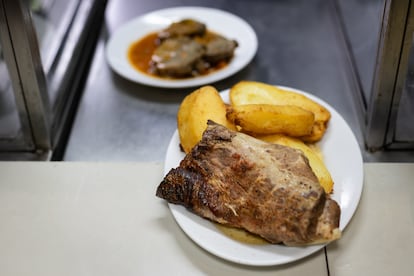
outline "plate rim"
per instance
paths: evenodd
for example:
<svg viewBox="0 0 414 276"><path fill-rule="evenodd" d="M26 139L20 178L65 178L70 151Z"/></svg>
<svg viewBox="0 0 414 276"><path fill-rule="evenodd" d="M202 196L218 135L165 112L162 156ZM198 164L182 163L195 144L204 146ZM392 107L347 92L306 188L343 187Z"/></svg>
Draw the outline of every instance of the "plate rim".
<svg viewBox="0 0 414 276"><path fill-rule="evenodd" d="M186 88L209 84L225 79L237 73L248 65L252 61L256 54L258 49L258 38L254 29L246 20L239 16L228 11L214 8L198 6L179 6L155 10L132 18L118 27L110 36L105 45L105 54L107 62L113 71L124 78L133 82L154 87L165 88ZM194 14L193 18L202 21L208 21L211 19L205 19L197 15L197 11L213 15L219 15L240 24L240 28L249 39L236 38L239 44L232 61L224 68L216 72L203 76L181 80L172 80L162 79L141 73L130 65L126 57L126 53L120 53L123 49L117 49L117 41L123 32L129 28L138 24L145 25L144 21L152 16L160 16L167 20L172 21L171 16L166 16L165 13L175 13L178 18L191 17L184 14L191 12ZM237 56L237 54L240 50L240 44L244 47L247 52ZM135 41L141 38L151 31L147 31L134 38ZM204 22L207 26L209 29L209 22ZM237 63L233 62L235 58ZM121 57L117 55L124 55ZM146 25L147 27L152 25ZM128 46L131 44L122 46Z"/></svg>
<svg viewBox="0 0 414 276"><path fill-rule="evenodd" d="M350 215L341 219L340 229L342 233L348 225L358 208L361 197L364 184L363 158L361 150L355 135L349 125L336 109L320 98L302 90L286 86L278 85L274 85L280 88L303 94L327 107L331 114L335 119L343 121L341 123L351 135L351 142L359 151L354 155L359 169L355 177L359 183L359 185L355 186L359 188L354 191L356 196L351 203L347 210ZM245 260L241 260L236 257L230 257L205 245L202 241L195 239L193 234L188 231L186 226L182 224L181 214L177 213L177 209L182 211L189 212L191 215L198 216L190 212L180 205L168 204L170 211L176 222L184 233L194 242L203 249L223 259L236 263L253 266L271 266L285 264L299 260L315 253L327 245L328 243L317 245L308 246L304 248L303 253L287 260L278 261L276 260L271 262L267 261L260 262L258 261L250 262ZM164 162L164 176L172 168L167 160L168 160L168 154L172 148L169 147L179 147L174 139L178 137L178 130L176 129L169 142ZM229 92L230 88L220 92L221 96ZM282 246L269 244L264 246ZM213 223L200 217L199 218L210 223ZM335 200L335 192L332 196ZM341 206L341 214L343 213ZM223 233L222 236L226 236Z"/></svg>

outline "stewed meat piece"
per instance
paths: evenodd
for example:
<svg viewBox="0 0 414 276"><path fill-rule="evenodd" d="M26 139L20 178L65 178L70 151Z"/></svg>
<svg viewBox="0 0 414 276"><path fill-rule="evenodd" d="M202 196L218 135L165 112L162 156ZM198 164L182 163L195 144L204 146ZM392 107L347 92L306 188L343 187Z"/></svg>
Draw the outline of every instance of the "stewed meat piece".
<svg viewBox="0 0 414 276"><path fill-rule="evenodd" d="M205 48L199 43L187 37L178 37L174 38L169 38L163 41L155 51L152 57L152 61L156 72L161 76L184 77L191 76L205 52Z"/></svg>
<svg viewBox="0 0 414 276"><path fill-rule="evenodd" d="M186 36L202 36L206 31L206 25L198 21L191 19L184 19L180 21L172 23L172 24L158 34L159 38L164 39L173 37Z"/></svg>
<svg viewBox="0 0 414 276"><path fill-rule="evenodd" d="M205 60L210 63L213 64L217 63L221 61L226 61L230 60L233 56L235 50L238 45L236 41L234 40L227 39L221 36L216 36L205 45L206 47L206 52L204 56Z"/></svg>
<svg viewBox="0 0 414 276"><path fill-rule="evenodd" d="M235 40L231 40L207 30L206 25L198 21L191 19L185 19L173 23L157 34L157 43L159 43L152 55L149 72L159 76L173 78L182 78L193 77L206 74L214 70L214 68L220 69L228 62L230 61L233 56L238 44ZM226 63L221 64L222 61Z"/></svg>

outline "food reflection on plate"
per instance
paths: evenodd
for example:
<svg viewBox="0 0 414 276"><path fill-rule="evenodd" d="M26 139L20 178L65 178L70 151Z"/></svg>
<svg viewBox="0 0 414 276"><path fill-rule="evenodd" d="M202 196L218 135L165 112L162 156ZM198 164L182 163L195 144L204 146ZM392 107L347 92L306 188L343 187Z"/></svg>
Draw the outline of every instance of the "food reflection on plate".
<svg viewBox="0 0 414 276"><path fill-rule="evenodd" d="M238 44L236 40L227 38L208 29L206 24L196 20L188 18L172 23L168 27L156 32L152 32L135 42L128 48L128 59L135 69L145 74L156 77L171 79L178 79L189 78L206 75L221 69L225 67L232 59Z"/></svg>

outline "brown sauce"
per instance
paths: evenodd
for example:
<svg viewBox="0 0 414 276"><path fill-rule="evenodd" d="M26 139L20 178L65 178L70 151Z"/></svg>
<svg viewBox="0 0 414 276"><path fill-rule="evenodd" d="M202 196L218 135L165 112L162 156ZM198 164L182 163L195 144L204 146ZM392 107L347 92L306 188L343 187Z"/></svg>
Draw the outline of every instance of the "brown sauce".
<svg viewBox="0 0 414 276"><path fill-rule="evenodd" d="M128 50L128 61L132 64L134 68L143 73L150 74L151 64L151 58L153 53L158 45L157 40L158 36L156 32L149 34L141 39L132 43Z"/></svg>
<svg viewBox="0 0 414 276"><path fill-rule="evenodd" d="M254 235L242 229L235 228L216 223L215 222L216 227L224 234L232 239L243 243L257 245L265 245L270 243L268 242L262 238L256 235Z"/></svg>
<svg viewBox="0 0 414 276"><path fill-rule="evenodd" d="M158 40L158 32L150 33L139 40L132 43L129 48L127 54L128 60L133 67L140 72L151 76L166 79L170 79L173 77L165 76L160 76L155 73L151 65L151 58L159 43ZM227 66L230 61L222 61L205 71L200 75L207 75L213 72L215 72ZM218 35L208 30L204 36L195 38L195 40L201 43L207 42Z"/></svg>

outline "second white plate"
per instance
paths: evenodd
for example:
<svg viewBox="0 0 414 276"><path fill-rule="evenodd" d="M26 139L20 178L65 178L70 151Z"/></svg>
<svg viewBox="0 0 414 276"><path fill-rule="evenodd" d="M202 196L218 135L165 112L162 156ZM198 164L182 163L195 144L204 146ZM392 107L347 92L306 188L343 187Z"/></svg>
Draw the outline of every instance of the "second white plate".
<svg viewBox="0 0 414 276"><path fill-rule="evenodd" d="M210 8L200 7L176 7L155 11L136 18L128 22L115 31L108 41L106 49L106 58L112 69L122 76L132 81L156 87L177 88L198 86L215 82L230 76L234 74L246 66L253 58L257 51L258 44L257 37L253 29L246 21L235 15L224 11ZM234 56L230 63L222 69L207 75L193 78L172 80L155 77L142 73L137 70L129 63L127 55L128 49L132 43L152 32L160 31L173 22L178 21L185 18L191 18L199 21L205 23L208 29L224 36L230 39L235 39L238 43Z"/></svg>

